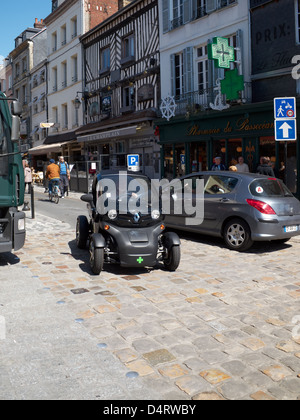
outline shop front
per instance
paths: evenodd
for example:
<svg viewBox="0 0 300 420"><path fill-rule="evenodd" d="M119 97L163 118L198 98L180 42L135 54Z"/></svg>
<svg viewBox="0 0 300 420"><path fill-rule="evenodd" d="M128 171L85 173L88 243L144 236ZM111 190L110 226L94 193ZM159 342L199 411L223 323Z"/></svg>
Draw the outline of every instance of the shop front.
<svg viewBox="0 0 300 420"><path fill-rule="evenodd" d="M211 112L188 118L180 117L175 117L169 121L162 119L155 122L159 129L161 152L161 177L170 179L194 172L211 169L215 157L220 156L224 165L228 168L236 163L239 156L243 156L251 172L255 172L261 157L266 155L273 162L277 177L283 179L287 186L296 196L300 196L300 181L297 174L300 169L299 158L299 123L298 127L298 141L275 141L274 130L274 116L273 103L269 102L252 105L237 106L221 112ZM299 100L297 105L298 115L300 115Z"/></svg>

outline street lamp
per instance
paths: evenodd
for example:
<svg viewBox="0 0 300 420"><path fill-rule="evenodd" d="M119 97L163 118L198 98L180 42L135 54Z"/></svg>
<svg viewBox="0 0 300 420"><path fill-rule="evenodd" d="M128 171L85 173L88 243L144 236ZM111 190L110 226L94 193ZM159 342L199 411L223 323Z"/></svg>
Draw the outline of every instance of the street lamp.
<svg viewBox="0 0 300 420"><path fill-rule="evenodd" d="M90 96L90 94L87 87L86 87L83 92L81 91L77 91L76 97L74 101L75 108L78 110L79 109L81 105L81 101L79 97L78 95L79 93L83 94L83 97L81 99L84 100L85 104L85 108L87 109L87 101Z"/></svg>

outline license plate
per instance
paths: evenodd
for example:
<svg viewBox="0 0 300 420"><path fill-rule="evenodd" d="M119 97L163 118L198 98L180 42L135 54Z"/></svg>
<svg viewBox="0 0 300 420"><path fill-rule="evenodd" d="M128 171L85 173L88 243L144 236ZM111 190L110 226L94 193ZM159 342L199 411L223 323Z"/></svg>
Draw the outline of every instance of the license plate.
<svg viewBox="0 0 300 420"><path fill-rule="evenodd" d="M285 225L284 230L286 233L294 232L298 231L298 226L286 226Z"/></svg>

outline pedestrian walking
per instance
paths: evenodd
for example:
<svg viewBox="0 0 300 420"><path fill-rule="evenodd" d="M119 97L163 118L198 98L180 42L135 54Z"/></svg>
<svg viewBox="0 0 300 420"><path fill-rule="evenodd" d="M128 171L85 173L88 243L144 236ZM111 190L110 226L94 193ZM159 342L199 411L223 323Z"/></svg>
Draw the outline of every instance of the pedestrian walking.
<svg viewBox="0 0 300 420"><path fill-rule="evenodd" d="M65 198L65 193L68 191L70 176L69 166L67 162L66 163L63 156L60 156L59 159L60 176L60 182L61 198Z"/></svg>
<svg viewBox="0 0 300 420"><path fill-rule="evenodd" d="M25 189L25 193L26 193L26 188L29 195L31 192L32 177L32 173L31 168L30 168L28 163L27 162L25 163L24 172Z"/></svg>

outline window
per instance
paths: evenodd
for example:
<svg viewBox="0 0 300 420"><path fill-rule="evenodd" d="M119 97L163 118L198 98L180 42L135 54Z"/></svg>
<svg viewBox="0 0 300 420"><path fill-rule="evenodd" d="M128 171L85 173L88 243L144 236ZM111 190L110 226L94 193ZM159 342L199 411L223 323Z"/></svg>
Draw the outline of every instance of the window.
<svg viewBox="0 0 300 420"><path fill-rule="evenodd" d="M207 93L208 89L208 63L207 46L200 46L197 50L197 59L198 81L198 91L200 95L205 94Z"/></svg>
<svg viewBox="0 0 300 420"><path fill-rule="evenodd" d="M182 25L183 23L183 0L173 0L172 20L172 29L177 28L177 27Z"/></svg>
<svg viewBox="0 0 300 420"><path fill-rule="evenodd" d="M174 67L175 72L174 82L175 90L174 92L176 97L182 94L183 92L183 65L182 54L176 54L174 58L175 58L174 63L175 69Z"/></svg>
<svg viewBox="0 0 300 420"><path fill-rule="evenodd" d="M38 107L37 103L38 101L38 97L34 97L33 102L32 100L33 108L33 114L39 113L38 112Z"/></svg>
<svg viewBox="0 0 300 420"><path fill-rule="evenodd" d="M27 70L27 59L26 57L22 59L22 71L24 74Z"/></svg>
<svg viewBox="0 0 300 420"><path fill-rule="evenodd" d="M22 88L23 102L24 105L27 104L27 88L25 84Z"/></svg>
<svg viewBox="0 0 300 420"><path fill-rule="evenodd" d="M193 10L193 19L197 19L202 17L206 15L207 15L206 8L206 0L196 0L195 5L195 10Z"/></svg>
<svg viewBox="0 0 300 420"><path fill-rule="evenodd" d="M72 57L72 80L75 84L78 80L78 60L77 55Z"/></svg>
<svg viewBox="0 0 300 420"><path fill-rule="evenodd" d="M78 127L79 123L79 111L76 107L75 105L75 101L73 101L73 127Z"/></svg>
<svg viewBox="0 0 300 420"><path fill-rule="evenodd" d="M205 184L205 188L204 190L205 194L222 194L229 193L233 191L238 182L238 178L227 176L212 175L208 177Z"/></svg>
<svg viewBox="0 0 300 420"><path fill-rule="evenodd" d="M68 63L64 62L62 64L62 75L61 73L62 79L62 88L68 87L67 86L67 64Z"/></svg>
<svg viewBox="0 0 300 420"><path fill-rule="evenodd" d="M300 0L298 0L296 4L296 41L299 45L300 43Z"/></svg>
<svg viewBox="0 0 300 420"><path fill-rule="evenodd" d="M53 92L56 92L58 88L57 85L58 80L57 77L57 67L54 67L52 70L53 87Z"/></svg>
<svg viewBox="0 0 300 420"><path fill-rule="evenodd" d="M33 88L37 87L38 84L37 75L36 73L33 77L32 82L32 86Z"/></svg>
<svg viewBox="0 0 300 420"><path fill-rule="evenodd" d="M127 37L122 40L121 51L121 64L126 64L126 63L134 60L135 53L134 36L132 33L131 35Z"/></svg>
<svg viewBox="0 0 300 420"><path fill-rule="evenodd" d="M62 117L63 125L63 129L67 129L68 127L68 108L67 104L63 104L62 107Z"/></svg>
<svg viewBox="0 0 300 420"><path fill-rule="evenodd" d="M55 125L54 130L58 131L59 122L58 117L58 109L57 107L53 107L52 110L52 121L53 121Z"/></svg>
<svg viewBox="0 0 300 420"><path fill-rule="evenodd" d="M135 91L134 87L128 86L129 87L124 87L122 91L122 103L121 112L131 111L134 110L135 102Z"/></svg>
<svg viewBox="0 0 300 420"><path fill-rule="evenodd" d="M62 46L66 45L67 40L67 36L66 25L63 25L61 28L61 44Z"/></svg>
<svg viewBox="0 0 300 420"><path fill-rule="evenodd" d="M206 0L206 13L210 13L218 9L226 7L237 2L237 0Z"/></svg>
<svg viewBox="0 0 300 420"><path fill-rule="evenodd" d="M172 88L171 86L172 95L177 96L177 97L184 94L191 94L194 90L193 69L194 65L193 60L193 47L187 47L182 52L175 54L171 54L171 78Z"/></svg>
<svg viewBox="0 0 300 420"><path fill-rule="evenodd" d="M18 63L16 63L15 68L15 75L17 79L20 75L20 64Z"/></svg>
<svg viewBox="0 0 300 420"><path fill-rule="evenodd" d="M55 31L52 35L52 52L55 52L57 49L57 34Z"/></svg>
<svg viewBox="0 0 300 420"><path fill-rule="evenodd" d="M77 16L75 16L75 17L71 19L71 33L72 39L76 38L77 36Z"/></svg>
<svg viewBox="0 0 300 420"><path fill-rule="evenodd" d="M42 70L40 74L40 82L41 84L45 82L45 70Z"/></svg>
<svg viewBox="0 0 300 420"><path fill-rule="evenodd" d="M100 74L105 72L109 71L110 65L110 48L105 48L101 51L100 58Z"/></svg>

